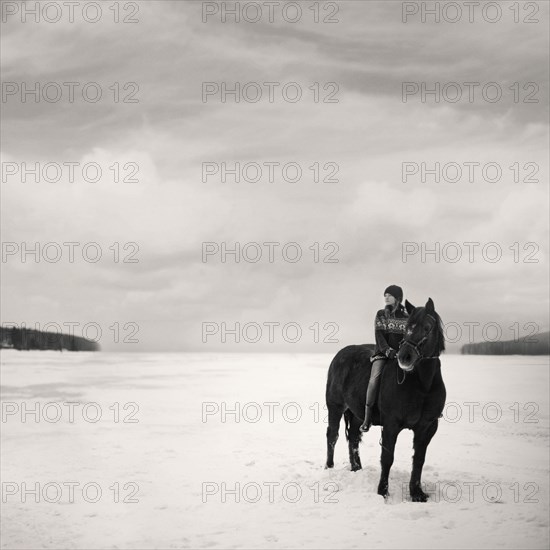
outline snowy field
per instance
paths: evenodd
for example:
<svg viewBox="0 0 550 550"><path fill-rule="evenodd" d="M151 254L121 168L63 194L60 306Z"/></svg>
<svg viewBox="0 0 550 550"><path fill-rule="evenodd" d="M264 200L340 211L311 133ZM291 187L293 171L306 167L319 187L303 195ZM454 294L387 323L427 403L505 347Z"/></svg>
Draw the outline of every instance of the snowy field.
<svg viewBox="0 0 550 550"><path fill-rule="evenodd" d="M412 432L403 431L398 440L387 503L375 493L379 476L380 428L375 426L360 445L364 470L351 473L342 423L333 470L324 470L325 440L324 384L331 355L315 354L138 354L19 352L2 351L2 548L137 548L549 548L549 373L547 357L443 356L443 374L447 389L447 409L428 451L423 480L432 497L428 503L412 503L406 498L412 451Z"/></svg>

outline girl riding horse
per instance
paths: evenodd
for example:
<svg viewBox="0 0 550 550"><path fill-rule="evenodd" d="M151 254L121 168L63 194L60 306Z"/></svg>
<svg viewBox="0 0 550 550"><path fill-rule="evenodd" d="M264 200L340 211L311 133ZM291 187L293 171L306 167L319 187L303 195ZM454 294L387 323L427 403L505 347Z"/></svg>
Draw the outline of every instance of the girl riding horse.
<svg viewBox="0 0 550 550"><path fill-rule="evenodd" d="M377 397L380 377L385 361L395 358L401 341L404 335L408 315L402 304L403 298L403 289L396 285L391 285L384 290L385 308L377 312L375 319L375 333L376 347L373 355L370 360L373 364L366 395L365 418L359 429L363 432L368 432L372 423L372 413Z"/></svg>

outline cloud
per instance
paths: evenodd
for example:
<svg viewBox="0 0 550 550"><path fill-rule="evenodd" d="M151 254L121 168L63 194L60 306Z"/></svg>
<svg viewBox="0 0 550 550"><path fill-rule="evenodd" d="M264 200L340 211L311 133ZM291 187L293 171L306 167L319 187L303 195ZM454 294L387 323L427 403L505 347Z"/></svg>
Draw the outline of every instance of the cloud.
<svg viewBox="0 0 550 550"><path fill-rule="evenodd" d="M102 101L23 102L17 94L3 105L2 163L80 163L73 182L65 170L59 182L22 182L19 173L2 182L2 240L19 244L57 242L99 243L104 254L100 262L22 262L19 254L2 263L3 319L100 321L107 327L116 320L140 322L143 336L137 349L210 349L220 342L201 343L202 322L300 322L306 332L313 323L338 323L340 343L372 340L372 317L381 304L381 291L390 283L403 284L407 296L419 304L432 295L445 320L535 321L547 329L548 217L547 38L544 25L518 25L505 18L500 24L402 24L400 3L339 2L339 24L315 24L308 18L295 25L283 22L250 24L201 22L201 2L141 2L138 25L66 23L33 26L12 20L2 28L4 80L29 83L97 82L104 94ZM508 95L505 102L422 103L417 97L404 104L401 93L403 82L498 81ZM498 241L506 255L501 262L403 261L403 243L461 243ZM474 182L421 181L419 174L403 182L404 161L432 168L438 163L499 163L503 172L501 182L485 182L478 171ZM258 83L265 96L259 103L223 101L217 96L203 102L202 83ZM253 161L264 167L262 182L221 181L219 174L203 181L203 162L226 163L230 169ZM203 261L204 242L230 246L259 246L264 255L259 262L222 260L220 254ZM297 163L303 171L300 182L285 181L278 167L274 183L266 181L265 163ZM537 82L539 103L513 103L512 83ZM525 178L527 162L537 166L539 183L514 182L511 167L516 162ZM291 81L302 86L303 99L295 104L281 100L281 88ZM134 89L122 87L133 81L139 86L137 103L113 102L115 82L123 98ZM295 242L301 247L303 259L293 264L281 256L284 245ZM103 177L97 182L84 181L80 166L100 165ZM123 259L135 249L123 245L137 242L139 263L114 262L115 247ZM329 351L338 346L303 340L299 350ZM536 263L523 262L530 242L537 244ZM266 82L277 82L275 102L266 101ZM275 262L268 261L266 242L277 242ZM329 170L336 166L336 183L322 182ZM336 82L338 103L322 102L334 88ZM136 165L138 182L123 182ZM521 261L515 262L511 246L517 242ZM315 162L321 172L321 182L313 182ZM320 86L320 102L313 102L316 81ZM288 349L286 342L263 349ZM324 262L336 250L337 263ZM115 165L121 181L114 182ZM106 349L120 349L110 341Z"/></svg>

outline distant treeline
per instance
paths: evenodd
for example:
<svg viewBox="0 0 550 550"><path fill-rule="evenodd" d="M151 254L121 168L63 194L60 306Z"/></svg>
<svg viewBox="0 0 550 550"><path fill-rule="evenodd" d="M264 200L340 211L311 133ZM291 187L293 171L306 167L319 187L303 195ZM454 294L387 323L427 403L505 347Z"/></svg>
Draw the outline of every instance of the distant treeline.
<svg viewBox="0 0 550 550"><path fill-rule="evenodd" d="M546 332L532 335L518 340L500 341L475 343L463 345L461 349L461 354L488 355L511 355L515 354L528 355L546 355L550 354L550 332Z"/></svg>
<svg viewBox="0 0 550 550"><path fill-rule="evenodd" d="M0 348L6 348L20 350L50 350L61 351L65 350L70 351L99 351L100 347L97 342L78 336L54 332L46 332L32 329L8 327L0 327Z"/></svg>

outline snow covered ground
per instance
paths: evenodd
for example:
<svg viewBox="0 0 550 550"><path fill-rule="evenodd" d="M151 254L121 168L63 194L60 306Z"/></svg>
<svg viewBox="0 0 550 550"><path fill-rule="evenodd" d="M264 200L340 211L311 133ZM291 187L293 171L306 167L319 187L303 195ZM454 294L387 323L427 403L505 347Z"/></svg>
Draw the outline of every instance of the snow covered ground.
<svg viewBox="0 0 550 550"><path fill-rule="evenodd" d="M324 387L331 354L138 354L19 352L2 351L2 548L479 548L549 548L549 357L521 357L443 356L443 372L448 394L444 417L428 451L423 480L433 498L426 504L409 502L406 489L411 467L412 432L405 431L399 436L390 482L391 497L386 504L376 493L379 474L379 426L370 431L360 448L364 470L351 473L342 423L333 470L324 470L326 446L325 434Z"/></svg>

